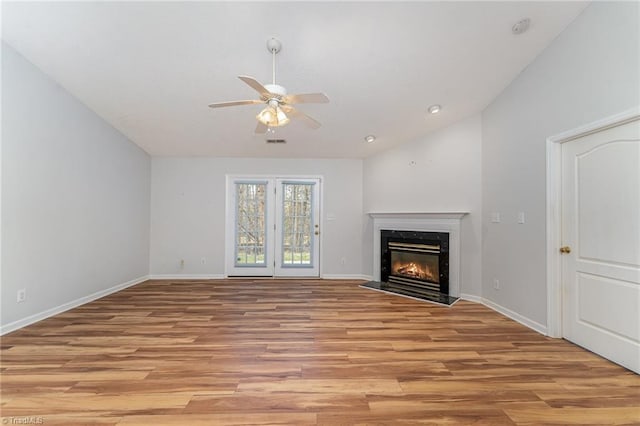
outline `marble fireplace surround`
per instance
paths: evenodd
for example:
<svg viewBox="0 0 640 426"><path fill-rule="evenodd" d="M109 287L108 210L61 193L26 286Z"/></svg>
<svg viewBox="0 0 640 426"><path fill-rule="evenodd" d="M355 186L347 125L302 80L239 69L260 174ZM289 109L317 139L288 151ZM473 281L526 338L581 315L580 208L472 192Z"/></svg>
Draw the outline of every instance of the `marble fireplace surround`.
<svg viewBox="0 0 640 426"><path fill-rule="evenodd" d="M369 212L369 216L373 217L373 277L374 281L380 281L381 255L381 238L380 231L384 229L389 230L433 232L449 233L449 296L460 297L460 220L469 212Z"/></svg>

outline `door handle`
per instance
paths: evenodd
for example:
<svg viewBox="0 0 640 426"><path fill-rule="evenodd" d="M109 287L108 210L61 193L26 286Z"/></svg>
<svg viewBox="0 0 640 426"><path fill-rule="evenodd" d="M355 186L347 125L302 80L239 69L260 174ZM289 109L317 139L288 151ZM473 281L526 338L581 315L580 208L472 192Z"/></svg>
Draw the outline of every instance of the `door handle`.
<svg viewBox="0 0 640 426"><path fill-rule="evenodd" d="M559 249L560 253L564 254L568 254L571 253L571 248L568 246L564 246Z"/></svg>

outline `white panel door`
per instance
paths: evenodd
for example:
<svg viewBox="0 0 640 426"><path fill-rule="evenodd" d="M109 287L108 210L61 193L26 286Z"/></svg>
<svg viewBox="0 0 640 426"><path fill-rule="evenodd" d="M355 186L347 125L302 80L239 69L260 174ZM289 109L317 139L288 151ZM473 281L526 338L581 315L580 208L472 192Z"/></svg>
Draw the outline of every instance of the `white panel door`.
<svg viewBox="0 0 640 426"><path fill-rule="evenodd" d="M640 121L636 120L567 142L562 145L562 222L563 255L562 266L563 288L563 337L632 370L640 373Z"/></svg>
<svg viewBox="0 0 640 426"><path fill-rule="evenodd" d="M277 210L276 214L275 253L275 272L277 276L296 276L319 277L319 222L320 218L319 209L319 187L320 183L318 179L298 179L292 180L278 179L276 185L276 200Z"/></svg>

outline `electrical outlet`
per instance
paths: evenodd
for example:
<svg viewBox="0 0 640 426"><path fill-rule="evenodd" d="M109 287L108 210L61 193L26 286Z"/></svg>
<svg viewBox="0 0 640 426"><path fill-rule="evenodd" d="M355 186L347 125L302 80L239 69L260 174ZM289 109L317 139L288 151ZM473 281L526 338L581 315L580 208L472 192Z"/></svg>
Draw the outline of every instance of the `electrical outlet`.
<svg viewBox="0 0 640 426"><path fill-rule="evenodd" d="M180 262L180 269L184 269L185 263L184 259L181 259Z"/></svg>
<svg viewBox="0 0 640 426"><path fill-rule="evenodd" d="M17 291L17 302L20 303L24 302L26 299L26 289L21 289Z"/></svg>
<svg viewBox="0 0 640 426"><path fill-rule="evenodd" d="M204 265L206 264L206 259L207 258L203 257L201 259L201 264Z"/></svg>
<svg viewBox="0 0 640 426"><path fill-rule="evenodd" d="M518 224L524 224L525 222L525 213L523 212L518 212L518 216L517 218Z"/></svg>
<svg viewBox="0 0 640 426"><path fill-rule="evenodd" d="M494 279L494 289L496 290L500 290L500 281L498 279Z"/></svg>
<svg viewBox="0 0 640 426"><path fill-rule="evenodd" d="M346 265L346 257L342 257L340 260L340 264L342 265Z"/></svg>
<svg viewBox="0 0 640 426"><path fill-rule="evenodd" d="M495 212L491 213L491 222L494 223L499 223L501 222L500 213L498 212Z"/></svg>

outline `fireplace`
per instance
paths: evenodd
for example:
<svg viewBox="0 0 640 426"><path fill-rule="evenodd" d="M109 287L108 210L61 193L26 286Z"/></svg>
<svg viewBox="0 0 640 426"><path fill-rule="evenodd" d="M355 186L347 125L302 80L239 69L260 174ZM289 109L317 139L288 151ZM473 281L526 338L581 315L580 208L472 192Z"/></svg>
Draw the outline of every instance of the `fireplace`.
<svg viewBox="0 0 640 426"><path fill-rule="evenodd" d="M381 268L380 273L381 281L392 287L423 295L449 296L449 233L389 230L382 229L380 233L381 241Z"/></svg>
<svg viewBox="0 0 640 426"><path fill-rule="evenodd" d="M460 297L460 220L469 212L372 212L368 214L373 218L373 261L372 280L361 285L361 287L383 292L452 306ZM392 265L391 255L395 251L394 260L398 258L407 265L390 274ZM418 271L419 265L411 255L429 254L426 261L423 256L416 259L424 262L422 269L428 269L428 273ZM391 248L399 248L397 244L403 244L404 250L390 250L389 242L394 243ZM390 275L394 278L394 282L389 282ZM437 256L437 263L433 259Z"/></svg>

